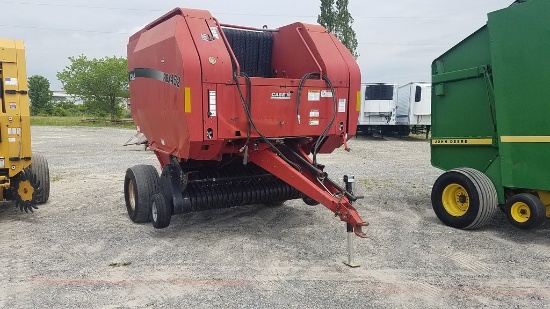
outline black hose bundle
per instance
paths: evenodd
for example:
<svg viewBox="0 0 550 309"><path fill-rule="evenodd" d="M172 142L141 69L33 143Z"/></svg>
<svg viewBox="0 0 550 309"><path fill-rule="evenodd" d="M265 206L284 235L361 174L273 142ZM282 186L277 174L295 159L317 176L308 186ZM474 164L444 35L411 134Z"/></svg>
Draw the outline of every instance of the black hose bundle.
<svg viewBox="0 0 550 309"><path fill-rule="evenodd" d="M327 136L330 129L334 123L337 113L337 106L336 95L334 87L332 83L329 78L325 75L323 75L322 78L328 85L332 94L333 102L334 107L333 112L331 119L325 128L322 133L316 141L312 152L313 158L313 163L316 167L317 164L316 157L320 147L324 140ZM320 77L320 73L307 73L301 78L298 88L296 102L296 109L298 122L300 125L300 106L301 94L305 83L307 79Z"/></svg>

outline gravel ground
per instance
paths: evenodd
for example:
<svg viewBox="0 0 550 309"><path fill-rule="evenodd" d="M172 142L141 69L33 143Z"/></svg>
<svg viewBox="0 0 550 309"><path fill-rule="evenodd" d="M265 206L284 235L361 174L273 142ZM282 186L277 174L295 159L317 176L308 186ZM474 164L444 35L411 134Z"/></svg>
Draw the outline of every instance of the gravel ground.
<svg viewBox="0 0 550 309"><path fill-rule="evenodd" d="M550 223L535 231L522 231L512 228L500 212L485 229L474 231L455 230L440 223L431 209L429 198L431 186L440 172L429 164L429 144L424 140L361 137L351 140L352 152L339 151L319 158L333 178L341 178L345 173L354 174L358 180L356 189L367 197L356 204L361 216L372 224L366 229L369 239L355 239L356 259L362 266L353 270L342 263L346 258L346 227L322 206L313 207L291 200L280 207L251 206L172 217L170 228L155 231L150 224L133 224L127 216L123 195L123 181L126 168L136 164L157 164L153 153L137 146L125 147L121 146L134 132L130 130L97 128L33 127L33 148L48 157L52 181L50 201L32 214L21 213L8 203L0 204L0 308L262 308L266 307L315 308L548 308L550 303Z"/></svg>

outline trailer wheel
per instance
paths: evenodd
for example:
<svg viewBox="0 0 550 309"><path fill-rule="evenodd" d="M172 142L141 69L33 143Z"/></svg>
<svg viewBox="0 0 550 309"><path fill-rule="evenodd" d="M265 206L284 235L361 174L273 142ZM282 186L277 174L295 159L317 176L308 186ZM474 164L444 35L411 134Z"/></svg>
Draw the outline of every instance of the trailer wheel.
<svg viewBox="0 0 550 309"><path fill-rule="evenodd" d="M469 168L457 168L449 171L441 175L434 184L431 195L432 206L438 218L445 224L452 227L462 229L473 229L482 227L493 217L497 209L498 203L498 199L495 187L488 177L484 174L477 170Z"/></svg>
<svg viewBox="0 0 550 309"><path fill-rule="evenodd" d="M47 202L49 198L50 192L50 182L48 162L44 156L40 154L33 154L32 159L32 163L29 169L32 175L37 179L39 183L39 187L41 191L40 194L35 202L38 204L42 204Z"/></svg>
<svg viewBox="0 0 550 309"><path fill-rule="evenodd" d="M156 193L152 195L150 205L151 203L151 220L154 228L159 229L165 228L169 226L171 219L172 212L171 208L165 200L164 196L160 193Z"/></svg>
<svg viewBox="0 0 550 309"><path fill-rule="evenodd" d="M507 200L505 207L506 215L510 223L517 228L527 230L539 227L544 221L546 217L546 210L544 204L539 198L532 194L526 193L520 193Z"/></svg>
<svg viewBox="0 0 550 309"><path fill-rule="evenodd" d="M137 165L127 169L125 177L124 186L125 201L129 217L134 223L144 223L150 221L150 199L153 194L158 191L159 185L159 176L157 170L152 165Z"/></svg>

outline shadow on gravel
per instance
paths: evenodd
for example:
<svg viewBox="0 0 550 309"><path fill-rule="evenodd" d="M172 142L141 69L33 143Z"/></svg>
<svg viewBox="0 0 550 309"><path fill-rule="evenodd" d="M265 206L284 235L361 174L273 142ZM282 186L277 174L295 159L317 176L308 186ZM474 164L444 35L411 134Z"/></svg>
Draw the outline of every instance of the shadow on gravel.
<svg viewBox="0 0 550 309"><path fill-rule="evenodd" d="M357 135L353 138L357 140L370 141L376 141L383 142L388 140L385 137L381 136L375 136L361 135Z"/></svg>
<svg viewBox="0 0 550 309"><path fill-rule="evenodd" d="M8 202L0 202L0 223L7 221L11 221L16 220L21 221L25 221L31 216L33 216L33 213L26 213L23 211L21 211L17 208L16 208L14 203L10 201Z"/></svg>
<svg viewBox="0 0 550 309"><path fill-rule="evenodd" d="M401 141L414 142L429 142L429 139L413 137L409 136L400 137L398 136L393 136L367 135L358 135L353 138L362 141L374 141L378 142L393 141L397 140Z"/></svg>
<svg viewBox="0 0 550 309"><path fill-rule="evenodd" d="M156 237L164 238L177 237L185 237L194 233L217 235L223 234L224 236L239 235L249 236L254 235L254 237L261 236L272 238L276 235L285 233L286 230L290 230L310 225L319 224L315 220L314 216L315 206L309 209L305 206L291 206L286 204L278 207L273 207L262 205L255 205L231 208L219 210L212 210L182 215L177 215L172 217L170 226L162 233L158 233ZM331 213L323 208L323 212L326 212L326 216L331 217Z"/></svg>
<svg viewBox="0 0 550 309"><path fill-rule="evenodd" d="M503 213L499 213L489 227L494 230L496 235L500 238L520 244L524 245L527 244L535 244L548 246L548 250L550 250L550 219L547 219L545 223L539 228L531 230L522 230L515 227L510 223L508 221Z"/></svg>

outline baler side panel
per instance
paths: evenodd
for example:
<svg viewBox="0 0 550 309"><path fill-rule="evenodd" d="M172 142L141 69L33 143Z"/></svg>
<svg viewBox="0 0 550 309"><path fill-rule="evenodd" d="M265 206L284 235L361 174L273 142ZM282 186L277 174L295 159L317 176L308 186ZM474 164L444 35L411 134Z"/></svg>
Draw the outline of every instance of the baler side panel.
<svg viewBox="0 0 550 309"><path fill-rule="evenodd" d="M185 21L190 31L190 35L198 56L198 60L201 66L201 77L203 84L200 91L201 101L195 102L202 102L202 114L198 114L194 113L194 118L202 119L200 126L202 130L192 130L202 135L202 144L195 143L191 145L192 150L191 153L194 159L204 160L221 159L221 149L225 142L219 138L218 118L220 114L219 106L230 103L220 100L217 88L217 84L224 84L232 81L232 65L229 53L221 37L220 31L211 16L202 15L196 17L190 13L185 15ZM185 72L189 79L200 80L197 76Z"/></svg>
<svg viewBox="0 0 550 309"><path fill-rule="evenodd" d="M343 51L337 47L343 47L343 44L337 40L333 40L332 35L327 32L324 28L317 26L305 25L299 30L318 61L325 75L329 78L335 89L336 109L337 111L333 126L330 131L330 136L324 143L319 152L322 153L330 153L342 145L348 128L348 124L350 113L357 124L358 115L356 108L357 92L353 92L354 89L359 91L360 87L360 75L358 65L349 66L344 55L351 56L351 53L346 49ZM330 107L329 121L334 109L334 102L331 97L326 104ZM350 87L350 76L359 77L355 82L356 87ZM354 106L351 110L349 106L352 101Z"/></svg>
<svg viewBox="0 0 550 309"><path fill-rule="evenodd" d="M362 95L361 92L361 75L359 67L356 60L346 47L331 33L330 36L335 45L338 49L347 66L347 74L349 74L349 90L346 110L347 112L347 126L346 131L348 135L348 139L350 139L356 134L360 108L362 103L361 100Z"/></svg>
<svg viewBox="0 0 550 309"><path fill-rule="evenodd" d="M9 168L9 177L13 177L31 164L31 141L29 104L25 54L24 45L22 41L8 39L0 39L0 61L1 65L0 80L2 93L0 95L2 106L0 121L1 126L0 155L4 160L4 166L1 168Z"/></svg>
<svg viewBox="0 0 550 309"><path fill-rule="evenodd" d="M504 193L499 166L499 149L493 145L493 138L496 133L490 106L490 88L484 75L479 74L465 78L456 78L456 76L465 76L464 72L478 71L482 67L490 66L491 62L489 43L490 39L488 29L484 26L434 61L432 65L432 122L431 162L433 166L446 170L461 167L469 167L484 172L491 180L495 186L500 201L504 201ZM483 144L471 144L481 140Z"/></svg>
<svg viewBox="0 0 550 309"><path fill-rule="evenodd" d="M550 101L547 94L550 83L550 7L550 1L529 1L489 14L488 26L491 37L491 47L497 112L500 152L502 159L502 179L504 187L550 190L548 178L550 174L550 127L547 122L550 117Z"/></svg>
<svg viewBox="0 0 550 309"><path fill-rule="evenodd" d="M134 51L132 63L134 66L133 70L144 70L144 74L137 74L132 82L131 93L133 107L132 112L137 125L147 138L151 148L166 154L172 154L177 148L183 158L187 155L190 139L184 109L184 89L181 81L182 71L182 57L175 38L176 29L181 25L180 16L176 16L143 33L140 37ZM178 144L184 147L178 148Z"/></svg>
<svg viewBox="0 0 550 309"><path fill-rule="evenodd" d="M432 166L447 170L459 167L471 167L484 172L498 154L498 149L493 147L491 142L481 145L470 145L460 142L464 140L477 139L491 140L494 134L494 127L490 107L487 85L483 76L455 79L451 76L472 68L476 68L490 64L489 35L486 26L479 30L434 61L432 65L433 80L432 103L432 139L431 156ZM443 78L446 74L451 75L447 81ZM493 180L499 179L500 175L494 177L488 176ZM450 143L454 141L459 143Z"/></svg>

